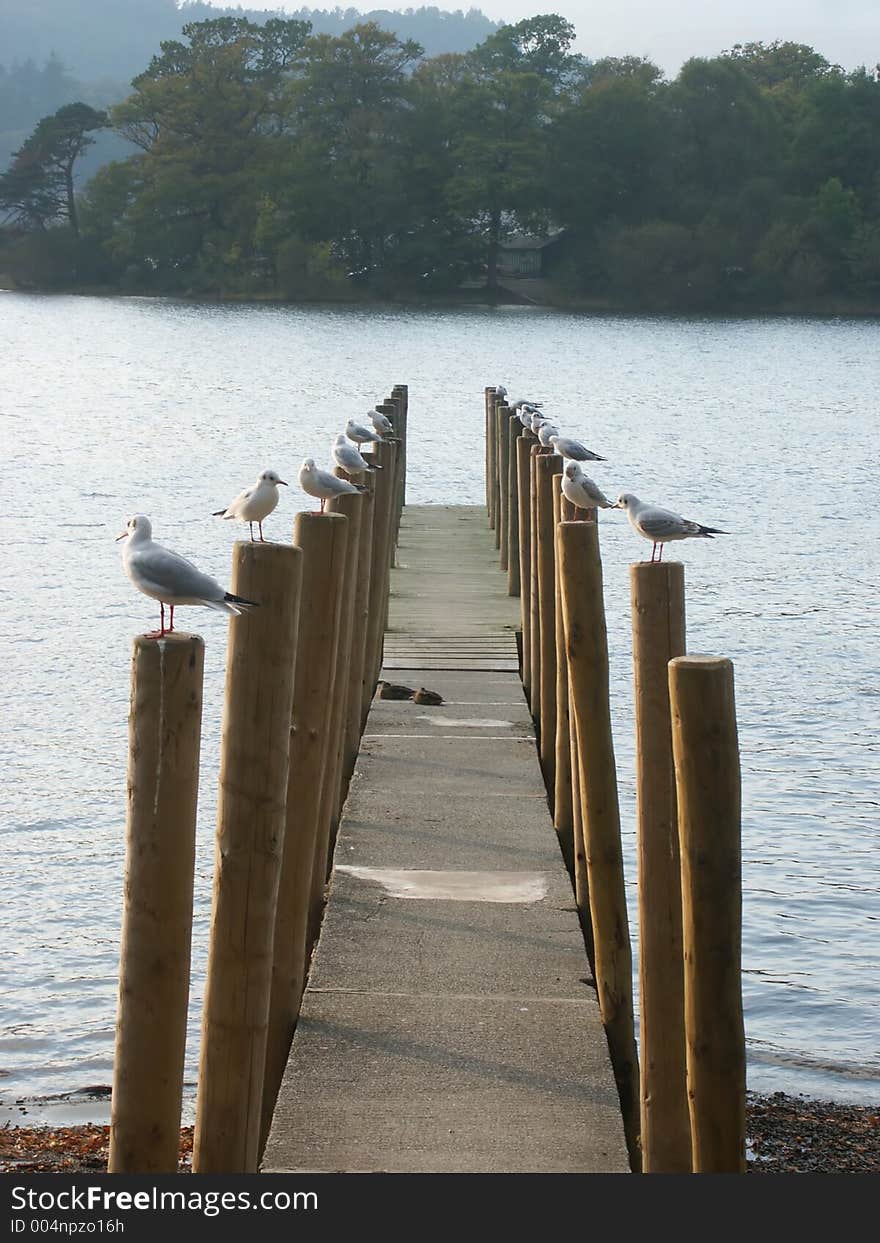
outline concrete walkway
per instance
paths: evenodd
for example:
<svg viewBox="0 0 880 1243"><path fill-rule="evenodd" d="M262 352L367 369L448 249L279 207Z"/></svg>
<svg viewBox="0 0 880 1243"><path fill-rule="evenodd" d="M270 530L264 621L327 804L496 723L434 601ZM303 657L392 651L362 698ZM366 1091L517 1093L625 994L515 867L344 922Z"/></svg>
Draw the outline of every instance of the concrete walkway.
<svg viewBox="0 0 880 1243"><path fill-rule="evenodd" d="M531 726L517 672L515 641L520 602L509 599L483 509L410 506L404 512L385 649L385 679L440 692L440 706L374 699L338 839L330 899L263 1163L263 1171L529 1172L626 1172L628 1163L616 1091L570 885L549 816Z"/></svg>

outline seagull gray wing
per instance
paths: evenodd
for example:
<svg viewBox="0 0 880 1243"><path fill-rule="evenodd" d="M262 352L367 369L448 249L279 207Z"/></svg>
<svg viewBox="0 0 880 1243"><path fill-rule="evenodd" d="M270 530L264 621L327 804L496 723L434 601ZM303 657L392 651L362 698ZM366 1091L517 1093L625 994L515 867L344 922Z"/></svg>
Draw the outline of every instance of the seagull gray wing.
<svg viewBox="0 0 880 1243"><path fill-rule="evenodd" d="M674 512L655 507L645 507L638 512L636 519L640 528L646 536L657 540L677 535L682 535L695 532L695 524L690 523Z"/></svg>
<svg viewBox="0 0 880 1243"><path fill-rule="evenodd" d="M153 544L148 548L134 551L127 561L131 576L135 582L156 592L164 592L180 601L222 600L225 594L224 590L213 578L201 571L187 559L159 545Z"/></svg>

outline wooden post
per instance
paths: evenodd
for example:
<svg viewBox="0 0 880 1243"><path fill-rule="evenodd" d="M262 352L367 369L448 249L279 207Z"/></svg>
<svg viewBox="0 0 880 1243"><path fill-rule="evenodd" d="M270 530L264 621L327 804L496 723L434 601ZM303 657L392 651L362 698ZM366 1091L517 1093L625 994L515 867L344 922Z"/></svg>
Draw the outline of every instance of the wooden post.
<svg viewBox="0 0 880 1243"><path fill-rule="evenodd" d="M293 538L301 557L301 601L294 689L288 734L289 762L286 792L284 845L274 926L271 990L262 1105L261 1148L267 1135L298 1012L304 982L307 950L306 937L311 868L317 834L321 794L327 763L329 728L328 705L332 699L340 609L340 589L343 578L348 535L346 518L332 513L299 512L295 517Z"/></svg>
<svg viewBox="0 0 880 1243"><path fill-rule="evenodd" d="M728 659L680 656L669 663L669 680L682 870L685 1020L687 1040L687 1071L694 1173L736 1173L745 1171L745 1095L746 1079L741 976L741 788L732 663Z"/></svg>
<svg viewBox="0 0 880 1243"><path fill-rule="evenodd" d="M498 459L497 452L498 445L497 428L497 405L494 399L487 413L487 434L489 477L489 502L488 507L490 528L495 530L497 521L497 501L498 497L497 486Z"/></svg>
<svg viewBox="0 0 880 1243"><path fill-rule="evenodd" d="M364 689L363 720L367 714L381 666L385 621L385 607L390 561L389 536L392 500L391 477L393 470L395 445L384 443L376 446L372 459L384 469L376 475L373 526L366 665L368 672L367 684Z"/></svg>
<svg viewBox="0 0 880 1243"><path fill-rule="evenodd" d="M568 685L570 728L570 759L572 779L573 831L573 878L577 911L591 967L595 975L595 955L589 894L589 886L583 816L583 801L580 784L580 755L576 719L570 707L573 698L570 669L568 672Z"/></svg>
<svg viewBox="0 0 880 1243"><path fill-rule="evenodd" d="M401 511L403 448L401 433L402 429L402 421L397 400L392 398L376 405L376 410L386 415L392 423L396 440L394 460L391 470L391 504L389 550L389 567L396 566L396 552Z"/></svg>
<svg viewBox="0 0 880 1243"><path fill-rule="evenodd" d="M499 462L498 470L499 478L500 512L499 547L500 552L499 561L500 570L507 572L508 566L510 495L509 491L510 469L510 449L511 445L510 428L510 416L505 402L498 406Z"/></svg>
<svg viewBox="0 0 880 1243"><path fill-rule="evenodd" d="M495 548L500 552L502 540L502 532L504 528L503 515L503 501L502 478L503 467L502 458L502 427L506 425L507 411L506 401L496 399L493 425L495 437L494 488L494 522Z"/></svg>
<svg viewBox="0 0 880 1243"><path fill-rule="evenodd" d="M384 550L381 562L380 613L378 635L378 647L375 666L374 685L380 674L384 653L384 639L387 628L389 605L390 573L392 560L391 556L394 528L394 493L389 489L384 498L383 516ZM377 446L377 459L384 465L389 481L393 480L396 460L397 446L391 443Z"/></svg>
<svg viewBox="0 0 880 1243"><path fill-rule="evenodd" d="M508 463L508 556L507 560L508 578L507 590L509 596L515 597L520 595L519 503L518 470L518 442L525 430L517 415L513 414L508 418L509 436Z"/></svg>
<svg viewBox="0 0 880 1243"><path fill-rule="evenodd" d="M553 820L566 866L573 879L575 866L571 752L571 727L568 702L568 672L561 601L561 585L558 554L554 553L554 611L556 686L555 771L555 786L553 804ZM552 482L554 541L560 517L562 496L560 486L562 474L553 474Z"/></svg>
<svg viewBox="0 0 880 1243"><path fill-rule="evenodd" d="M484 391L486 440L486 505L491 527L492 501L491 463L493 439L492 436L492 418L494 410L495 396L495 387L487 386Z"/></svg>
<svg viewBox="0 0 880 1243"><path fill-rule="evenodd" d="M536 458L537 474L537 517L538 605L540 632L540 759L551 808L555 791L557 709L556 704L557 678L556 673L555 578L555 531L553 519L553 476L562 472L563 460L558 454L542 454Z"/></svg>
<svg viewBox="0 0 880 1243"><path fill-rule="evenodd" d="M531 691L530 708L532 718L535 725L538 742L540 746L541 663L541 659L537 544L538 528L537 499L538 459L541 454L541 446L536 437L531 447L529 467L530 491L530 622L529 630Z"/></svg>
<svg viewBox="0 0 880 1243"><path fill-rule="evenodd" d="M532 679L531 666L531 546L532 541L531 522L532 515L531 500L531 470L530 463L531 447L535 442L535 436L525 428L516 445L517 470L520 572L521 613L522 623L522 681L527 702L531 704Z"/></svg>
<svg viewBox="0 0 880 1243"><path fill-rule="evenodd" d="M350 524L344 574L339 594L341 603L338 641L336 650L334 691L328 709L330 719L327 769L323 785L317 835L311 871L309 910L308 943L312 945L317 938L324 901L325 884L339 821L343 734L350 667L361 519L361 496L347 495L329 502L334 511L345 514Z"/></svg>
<svg viewBox="0 0 880 1243"><path fill-rule="evenodd" d="M289 766L289 746L302 563L301 550L281 544L238 542L234 545L232 591L261 606L231 620L227 660L212 918L204 1004L193 1162L193 1171L201 1173L255 1173L258 1159L277 894L282 861Z"/></svg>
<svg viewBox="0 0 880 1243"><path fill-rule="evenodd" d="M684 567L679 561L637 563L630 568L635 698L639 927L640 1036L641 1054L641 1133L644 1173L682 1173L691 1171L691 1138L687 1096L682 943L681 872L669 700L668 662L685 652Z"/></svg>
<svg viewBox="0 0 880 1243"><path fill-rule="evenodd" d="M624 882L616 772L610 716L608 654L597 524L590 522L561 522L558 529L563 608L571 693L570 712L575 720L578 739L579 776L593 934L597 991L619 1094L631 1165L639 1169L639 1072L634 1030L631 951Z"/></svg>
<svg viewBox="0 0 880 1243"><path fill-rule="evenodd" d="M195 837L205 643L199 636L176 632L160 639L136 636L132 649L125 879L108 1172L135 1174L177 1173L179 1155L181 1108L190 973Z"/></svg>
<svg viewBox="0 0 880 1243"><path fill-rule="evenodd" d="M375 504L375 477L371 474L363 479L368 491L362 495L361 528L359 540L357 577L353 619L352 652L346 713L344 747L343 798L357 758L359 748L365 689L364 684L366 672L365 660L369 617L369 599L373 538L373 523Z"/></svg>
<svg viewBox="0 0 880 1243"><path fill-rule="evenodd" d="M400 413L400 423L398 433L400 437L401 445L399 453L401 460L401 468L400 472L402 484L401 488L400 505L401 511L406 504L407 443L408 439L408 385L395 384L392 391L392 396L397 399Z"/></svg>

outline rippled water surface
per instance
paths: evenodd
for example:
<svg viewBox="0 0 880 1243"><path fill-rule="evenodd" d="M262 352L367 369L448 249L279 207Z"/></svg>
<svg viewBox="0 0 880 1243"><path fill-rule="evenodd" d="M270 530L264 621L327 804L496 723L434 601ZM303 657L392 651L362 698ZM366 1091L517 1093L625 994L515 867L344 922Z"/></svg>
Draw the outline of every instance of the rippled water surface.
<svg viewBox="0 0 880 1243"><path fill-rule="evenodd" d="M676 319L580 316L530 308L437 310L204 306L157 300L56 298L0 293L0 410L3 449L2 798L0 845L3 898L0 1104L27 1098L30 1118L46 1110L46 1099L110 1082L123 862L130 638L155 622L152 605L123 578L114 538L132 511L152 516L156 537L224 579L237 528L208 516L267 466L293 481L304 456L324 457L333 433L400 383L410 384L410 503L475 503L483 501L483 386L504 380L513 395L542 397L564 425L609 459L594 470L605 492L630 491L732 532L731 537L679 546L686 566L689 649L733 658L743 767L744 990L751 1086L869 1102L880 1098L878 1038L878 738L880 683L877 662L880 324L868 321ZM614 710L630 896L635 900L633 747L628 563L648 552L619 513L601 516ZM192 1102L209 911L225 637L222 616L184 611L180 621L206 635L207 647L188 1098ZM293 486L267 524L267 536L284 538L302 498ZM106 1104L90 1104L78 1116L103 1117Z"/></svg>

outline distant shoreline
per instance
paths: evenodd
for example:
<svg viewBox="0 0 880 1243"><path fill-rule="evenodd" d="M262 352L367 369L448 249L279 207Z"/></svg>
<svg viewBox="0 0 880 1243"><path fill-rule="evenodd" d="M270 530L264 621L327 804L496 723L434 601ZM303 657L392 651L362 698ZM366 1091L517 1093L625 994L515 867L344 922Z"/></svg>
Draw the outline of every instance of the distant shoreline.
<svg viewBox="0 0 880 1243"><path fill-rule="evenodd" d="M722 307L640 306L599 298L571 297L554 288L543 301L530 296L515 297L506 286L495 297L487 297L488 289L464 287L442 293L416 295L400 293L375 296L364 291L348 290L335 296L289 298L276 293L256 294L142 290L97 286L24 287L16 284L0 273L0 291L50 296L123 297L176 300L198 304L297 306L355 306L388 305L420 308L474 306L486 307L519 306L587 314L633 316L746 318L788 317L823 318L847 317L870 319L880 317L880 304L829 298L761 306L734 304Z"/></svg>

